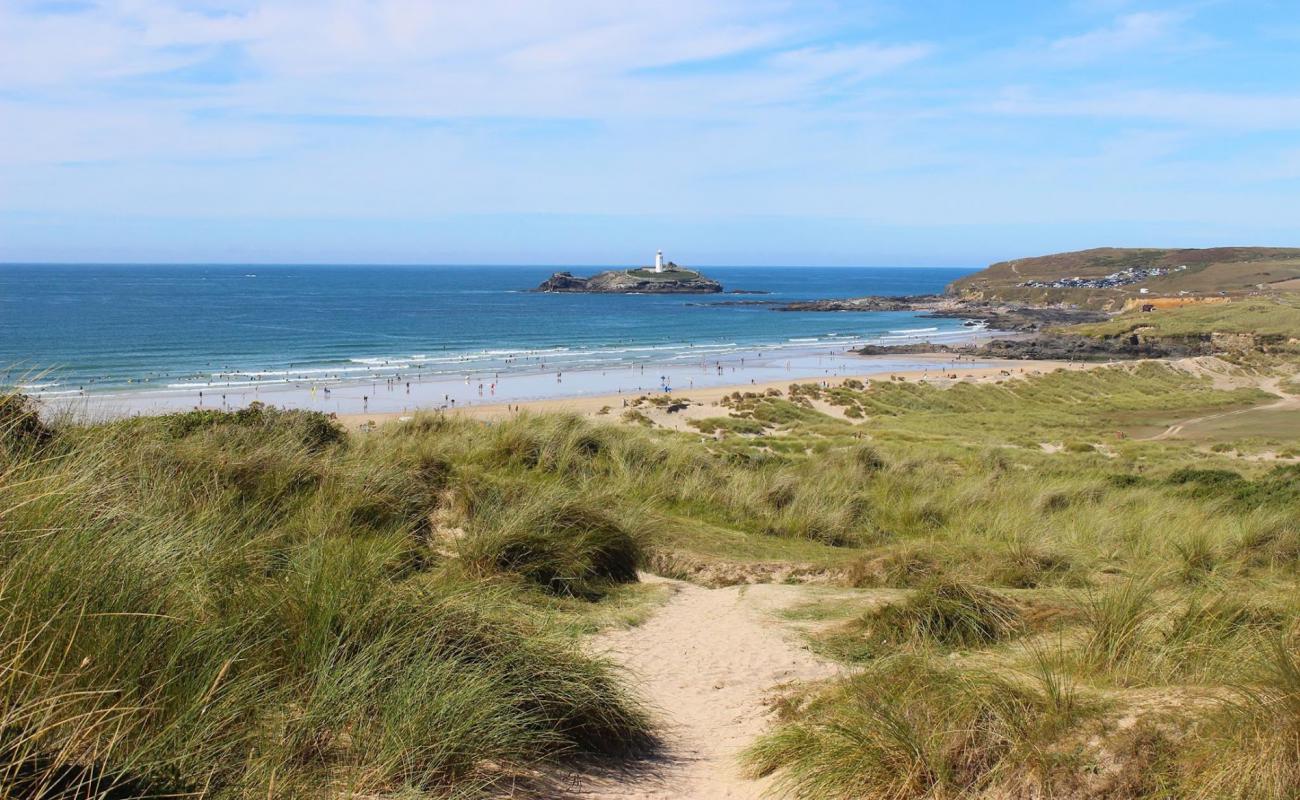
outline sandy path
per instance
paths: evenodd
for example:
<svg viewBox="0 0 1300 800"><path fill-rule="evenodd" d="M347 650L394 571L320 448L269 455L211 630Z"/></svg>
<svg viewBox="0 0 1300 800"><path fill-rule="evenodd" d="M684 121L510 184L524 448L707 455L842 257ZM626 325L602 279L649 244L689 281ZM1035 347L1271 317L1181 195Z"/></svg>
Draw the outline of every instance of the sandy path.
<svg viewBox="0 0 1300 800"><path fill-rule="evenodd" d="M1280 388L1280 379L1267 379L1256 384L1260 389L1283 396L1276 401L1246 408L1189 418L1169 426L1161 432L1138 441L1153 441L1164 440L1176 437L1183 433L1186 428L1229 417L1266 411L1288 409L1300 410L1300 396L1286 395Z"/></svg>
<svg viewBox="0 0 1300 800"><path fill-rule="evenodd" d="M735 756L768 727L770 714L764 702L780 684L821 679L837 674L838 668L807 651L793 631L784 628L773 612L806 599L803 586L766 584L709 589L648 575L645 580L672 585L674 595L656 615L639 627L603 634L594 646L624 665L658 715L665 746L663 755L641 774L583 779L573 795L601 800L664 799L759 798L769 782L743 779Z"/></svg>

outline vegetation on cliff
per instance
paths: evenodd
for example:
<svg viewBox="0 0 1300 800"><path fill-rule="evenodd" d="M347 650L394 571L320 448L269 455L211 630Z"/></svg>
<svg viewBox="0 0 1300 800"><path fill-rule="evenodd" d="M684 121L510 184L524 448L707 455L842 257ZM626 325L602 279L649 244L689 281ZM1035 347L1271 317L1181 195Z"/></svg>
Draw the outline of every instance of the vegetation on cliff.
<svg viewBox="0 0 1300 800"><path fill-rule="evenodd" d="M1205 337L1217 334L1246 335L1262 340L1275 340L1281 343L1300 339L1300 294L1280 294L1266 299L1260 298L1235 299L1229 302L1199 303L1170 308L1158 308L1148 311L1137 309L1102 322L1073 326L1069 331L1091 337L1116 337L1139 333L1149 338Z"/></svg>
<svg viewBox="0 0 1300 800"><path fill-rule="evenodd" d="M949 286L949 293L978 299L1040 303L1064 302L1117 311L1129 300L1145 295L1160 296L1240 294L1258 291L1293 291L1300 287L1300 248L1225 247L1202 249L1101 248L999 262L975 274L957 280Z"/></svg>

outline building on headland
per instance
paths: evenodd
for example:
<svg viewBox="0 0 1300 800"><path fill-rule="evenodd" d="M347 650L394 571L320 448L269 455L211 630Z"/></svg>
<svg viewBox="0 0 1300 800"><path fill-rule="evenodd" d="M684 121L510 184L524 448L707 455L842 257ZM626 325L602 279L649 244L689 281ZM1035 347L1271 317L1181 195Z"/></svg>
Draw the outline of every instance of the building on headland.
<svg viewBox="0 0 1300 800"><path fill-rule="evenodd" d="M664 271L664 266L662 250L657 250L655 259L654 272L661 273Z"/></svg>

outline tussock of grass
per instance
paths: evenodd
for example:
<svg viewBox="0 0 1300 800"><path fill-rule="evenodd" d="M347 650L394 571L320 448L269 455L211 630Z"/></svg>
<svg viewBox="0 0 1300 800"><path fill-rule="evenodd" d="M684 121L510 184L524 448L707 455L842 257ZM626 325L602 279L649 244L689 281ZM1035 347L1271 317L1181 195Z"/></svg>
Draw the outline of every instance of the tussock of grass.
<svg viewBox="0 0 1300 800"><path fill-rule="evenodd" d="M1180 789L1188 795L1236 800L1283 800L1295 797L1300 781L1300 654L1294 642L1276 635L1248 655L1257 663L1255 679L1239 688L1237 697L1206 716L1189 753L1178 767L1177 779Z"/></svg>
<svg viewBox="0 0 1300 800"><path fill-rule="evenodd" d="M712 435L720 432L728 434L749 435L762 435L768 428L760 421L749 419L730 417L709 417L709 418L689 420L688 424L703 433Z"/></svg>
<svg viewBox="0 0 1300 800"><path fill-rule="evenodd" d="M901 603L887 605L872 611L843 627L827 639L827 647L832 654L850 660L876 657L908 646L957 648L980 647L1009 639L1025 630L1021 609L1007 598L995 592L967 583L951 579L937 579L925 583Z"/></svg>
<svg viewBox="0 0 1300 800"><path fill-rule="evenodd" d="M499 572L520 575L555 594L598 597L604 584L636 581L636 569L643 557L643 546L637 533L630 531L594 499L575 499L550 492L499 508L477 520L462 545L460 556L464 563L481 574Z"/></svg>
<svg viewBox="0 0 1300 800"><path fill-rule="evenodd" d="M755 775L777 773L777 785L790 796L800 798L879 798L972 796L992 787L1014 770L1036 760L1038 743L1054 739L1085 716L1088 708L1063 694L1052 695L998 675L946 668L916 657L895 657L878 661L862 673L843 681L793 712L789 721L750 748L745 759Z"/></svg>
<svg viewBox="0 0 1300 800"><path fill-rule="evenodd" d="M1141 646L1146 626L1154 614L1154 588L1149 582L1133 579L1090 596L1085 606L1085 627L1087 638L1083 650L1085 661L1095 669L1116 670Z"/></svg>

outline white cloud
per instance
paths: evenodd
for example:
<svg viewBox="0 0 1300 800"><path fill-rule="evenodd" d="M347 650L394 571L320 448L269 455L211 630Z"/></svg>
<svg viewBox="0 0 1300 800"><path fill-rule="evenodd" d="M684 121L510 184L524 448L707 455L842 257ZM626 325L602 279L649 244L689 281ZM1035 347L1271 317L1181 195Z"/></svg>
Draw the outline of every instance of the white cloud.
<svg viewBox="0 0 1300 800"><path fill-rule="evenodd" d="M1053 57L1070 62L1088 62L1145 49L1183 47L1203 44L1203 38L1186 33L1182 27L1186 17L1183 13L1142 11L1122 15L1109 26L1052 41L1048 48Z"/></svg>

